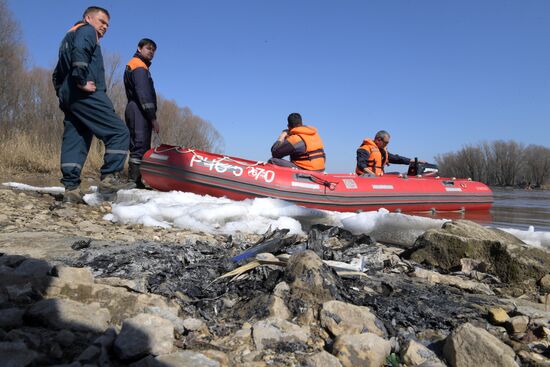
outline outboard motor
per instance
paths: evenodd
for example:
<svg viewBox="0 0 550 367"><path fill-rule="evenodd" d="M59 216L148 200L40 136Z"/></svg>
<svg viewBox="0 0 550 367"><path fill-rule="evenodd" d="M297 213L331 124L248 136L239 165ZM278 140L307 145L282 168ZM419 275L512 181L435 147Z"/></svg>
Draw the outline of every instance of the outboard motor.
<svg viewBox="0 0 550 367"><path fill-rule="evenodd" d="M408 170L407 175L412 176L420 175L425 177L438 176L438 169L437 165L429 163L419 163L417 158L415 157L414 163L410 163Z"/></svg>

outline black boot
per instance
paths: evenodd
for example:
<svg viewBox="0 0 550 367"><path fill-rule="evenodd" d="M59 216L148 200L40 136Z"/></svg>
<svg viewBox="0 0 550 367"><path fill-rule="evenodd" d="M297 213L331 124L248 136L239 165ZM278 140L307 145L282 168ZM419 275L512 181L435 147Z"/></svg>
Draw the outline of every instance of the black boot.
<svg viewBox="0 0 550 367"><path fill-rule="evenodd" d="M141 179L140 164L129 162L128 179L129 182L133 182L136 184L136 188L140 189L144 189L145 187Z"/></svg>

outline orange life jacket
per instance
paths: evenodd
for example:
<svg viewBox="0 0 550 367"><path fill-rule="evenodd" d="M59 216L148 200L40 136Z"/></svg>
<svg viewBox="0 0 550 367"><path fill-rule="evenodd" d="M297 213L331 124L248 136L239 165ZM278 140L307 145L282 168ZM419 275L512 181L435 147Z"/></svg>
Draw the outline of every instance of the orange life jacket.
<svg viewBox="0 0 550 367"><path fill-rule="evenodd" d="M367 166L376 176L382 176L384 173L384 166L388 164L388 151L384 148L379 148L373 140L366 138L362 143L362 145L358 148L365 150L369 152L369 158ZM359 166L356 166L356 173L359 175L366 173L360 169ZM379 149L381 149L385 152L384 156Z"/></svg>
<svg viewBox="0 0 550 367"><path fill-rule="evenodd" d="M301 140L305 143L306 151L304 154L291 155L290 158L293 163L303 169L321 171L325 169L325 156L323 143L317 131L317 129L311 126L298 126L290 130L286 139L290 143L294 145Z"/></svg>

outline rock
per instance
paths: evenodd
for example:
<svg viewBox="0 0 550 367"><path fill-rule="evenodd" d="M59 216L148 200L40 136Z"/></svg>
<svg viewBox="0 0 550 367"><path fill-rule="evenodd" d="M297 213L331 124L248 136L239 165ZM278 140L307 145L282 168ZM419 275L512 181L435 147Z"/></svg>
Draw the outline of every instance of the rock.
<svg viewBox="0 0 550 367"><path fill-rule="evenodd" d="M289 285L285 282L279 282L275 287L273 291L273 296L278 297L284 300L285 300L289 297L290 289Z"/></svg>
<svg viewBox="0 0 550 367"><path fill-rule="evenodd" d="M342 367L342 365L336 357L325 351L321 351L305 358L305 367Z"/></svg>
<svg viewBox="0 0 550 367"><path fill-rule="evenodd" d="M419 365L425 362L441 363L434 352L429 349L423 345L411 339L406 346L402 354L402 360L405 364L413 366Z"/></svg>
<svg viewBox="0 0 550 367"><path fill-rule="evenodd" d="M72 345L75 341L76 337L75 334L68 330L62 330L55 335L55 339L60 345L64 347L68 347Z"/></svg>
<svg viewBox="0 0 550 367"><path fill-rule="evenodd" d="M516 316L511 318L510 318L506 325L507 329L512 333L522 333L526 332L528 327L529 321L529 317L525 316Z"/></svg>
<svg viewBox="0 0 550 367"><path fill-rule="evenodd" d="M409 275L424 279L432 283L450 285L467 291L485 294L488 295L493 295L494 293L488 285L474 281L469 280L461 278L457 276L447 275L442 274L432 271L416 267L414 272L410 273Z"/></svg>
<svg viewBox="0 0 550 367"><path fill-rule="evenodd" d="M178 317L176 312L170 308L165 308L153 306L145 307L144 312L149 314L153 314L161 317L165 319L170 321L174 327L174 328L178 333L183 334L185 331L184 322L185 321Z"/></svg>
<svg viewBox="0 0 550 367"><path fill-rule="evenodd" d="M446 340L443 351L445 358L450 365L454 367L464 367L468 366L487 367L497 366L504 367L514 367L518 366L515 360L515 353L511 348L485 330L474 326L469 323L465 323L453 331Z"/></svg>
<svg viewBox="0 0 550 367"><path fill-rule="evenodd" d="M183 320L183 325L186 330L193 331L199 330L200 328L204 326L204 322L202 320L195 318L185 318L187 319Z"/></svg>
<svg viewBox="0 0 550 367"><path fill-rule="evenodd" d="M17 308L8 308L0 310L0 329L7 330L20 327L23 325L23 316L25 312L24 310Z"/></svg>
<svg viewBox="0 0 550 367"><path fill-rule="evenodd" d="M342 335L336 338L333 348L333 352L344 367L367 366L383 366L385 361L391 350L391 343L375 334L371 333L363 333L365 334L347 335Z"/></svg>
<svg viewBox="0 0 550 367"><path fill-rule="evenodd" d="M461 268L460 260L464 258L472 258L484 262L488 267L487 271L507 283L522 285L525 280L538 280L550 272L550 251L528 246L512 235L494 228L487 228L467 220L458 220L445 223L441 229L431 229L427 231L417 239L413 247L402 255L419 263L424 263L449 271Z"/></svg>
<svg viewBox="0 0 550 367"><path fill-rule="evenodd" d="M51 277L45 294L49 297L63 297L84 303L98 302L103 307L109 310L111 314L113 323L120 323L124 320L144 312L147 307L155 307L166 308L173 311L174 315L178 313L176 305L172 306L168 305L163 297L155 294L142 294L128 291L126 288L111 286L103 284L90 284L72 283L55 277Z"/></svg>
<svg viewBox="0 0 550 367"><path fill-rule="evenodd" d="M60 265L56 265L52 270L52 274L60 279L70 283L78 283L87 284L94 283L94 278L90 268L88 267L82 268L78 268Z"/></svg>
<svg viewBox="0 0 550 367"><path fill-rule="evenodd" d="M292 343L305 346L306 343L310 335L310 331L309 327L301 327L288 321L274 318L262 320L255 323L252 328L252 335L257 349L261 350L265 348L269 348L274 347L280 344L287 344Z"/></svg>
<svg viewBox="0 0 550 367"><path fill-rule="evenodd" d="M5 287L7 295L9 300L16 302L27 302L34 298L36 294L34 291L31 283L27 283L23 284L19 284L7 286Z"/></svg>
<svg viewBox="0 0 550 367"><path fill-rule="evenodd" d="M103 232L106 228L102 226L92 223L94 222L88 221L82 221L77 224L78 229L83 232L90 233L99 233Z"/></svg>
<svg viewBox="0 0 550 367"><path fill-rule="evenodd" d="M47 262L43 260L35 259L26 259L15 269L15 273L35 277L44 277L49 273L51 269L51 265Z"/></svg>
<svg viewBox="0 0 550 367"><path fill-rule="evenodd" d="M387 333L383 324L370 310L368 307L357 306L339 301L328 301L323 304L320 314L321 325L326 328L335 336L365 333L366 332L371 332L381 337L385 337Z"/></svg>
<svg viewBox="0 0 550 367"><path fill-rule="evenodd" d="M550 365L549 359L539 354L533 352L525 351L527 350L523 350L518 353L518 354L525 366L537 366L545 367Z"/></svg>
<svg viewBox="0 0 550 367"><path fill-rule="evenodd" d="M538 282L541 289L541 292L550 293L550 274L546 274Z"/></svg>
<svg viewBox="0 0 550 367"><path fill-rule="evenodd" d="M160 356L154 359L159 363L153 366L164 367L219 367L220 363L217 361L208 357L201 353L193 351L186 350L182 351L179 351L171 354Z"/></svg>
<svg viewBox="0 0 550 367"><path fill-rule="evenodd" d="M60 299L44 299L31 306L27 311L25 316L32 320L41 324L58 330L63 329L82 331L86 331L103 332L108 328L108 324L111 318L108 310L100 307L97 303L91 304L84 304L70 300Z"/></svg>
<svg viewBox="0 0 550 367"><path fill-rule="evenodd" d="M290 319L292 315L291 314L283 299L272 295L270 298L270 301L268 307L270 317L286 320Z"/></svg>
<svg viewBox="0 0 550 367"><path fill-rule="evenodd" d="M38 354L32 350L29 350L23 342L0 342L0 361L2 362L2 366L7 367L22 367L27 366L32 364L38 356Z"/></svg>
<svg viewBox="0 0 550 367"><path fill-rule="evenodd" d="M110 353L109 353L112 348L116 335L115 329L109 328L104 334L99 337L87 348L77 357L77 361L81 362L85 366L93 365L94 366L98 365L101 366L109 366L113 363L110 363Z"/></svg>
<svg viewBox="0 0 550 367"><path fill-rule="evenodd" d="M338 288L341 284L340 280L333 270L328 267L313 251L307 250L293 255L289 258L285 273L286 280L290 287L290 296L287 304L292 314L299 317L302 324L307 325L317 319L316 311L319 305L327 301L335 299L338 294Z"/></svg>
<svg viewBox="0 0 550 367"><path fill-rule="evenodd" d="M499 325L503 324L509 320L510 318L506 311L503 309L499 307L492 307L494 308L490 308L488 312L489 316L489 321L494 325Z"/></svg>
<svg viewBox="0 0 550 367"><path fill-rule="evenodd" d="M171 353L173 349L174 335L174 329L170 321L164 319L158 316L149 314L140 314L130 319L124 320L121 330L115 341L114 346L115 352L119 358L123 360L134 359L147 354L160 355Z"/></svg>
<svg viewBox="0 0 550 367"><path fill-rule="evenodd" d="M104 277L102 278L96 278L94 283L109 285L115 287L119 287L124 288L135 291L141 293L147 293L147 286L145 277L137 279L124 279L116 277Z"/></svg>

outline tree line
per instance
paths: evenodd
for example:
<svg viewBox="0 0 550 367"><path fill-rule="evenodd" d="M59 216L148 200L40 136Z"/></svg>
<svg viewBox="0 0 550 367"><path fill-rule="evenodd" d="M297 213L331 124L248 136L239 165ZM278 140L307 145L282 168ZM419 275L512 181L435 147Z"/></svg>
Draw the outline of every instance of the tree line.
<svg viewBox="0 0 550 367"><path fill-rule="evenodd" d="M58 102L51 80L52 70L38 67L26 68L27 54L26 46L22 40L20 27L13 17L5 0L0 0L0 134L0 149L5 153L0 156L0 169L50 173L59 169L59 158L63 125L63 113L58 107ZM159 92L157 117L161 125L160 142L216 152L223 150L223 138L210 122L193 113L189 107L181 107L173 100L166 99ZM123 119L127 101L122 80L124 68L120 55L106 53L104 59L108 94L118 115ZM94 140L85 170L96 171L102 165L102 143Z"/></svg>
<svg viewBox="0 0 550 367"><path fill-rule="evenodd" d="M476 181L480 181L492 186L507 186L540 187L550 181L550 148L538 145L524 145L514 141L499 141L479 143L475 145L468 145L456 152L447 153L436 156L436 161L439 167L441 176L456 177L468 177Z"/></svg>

